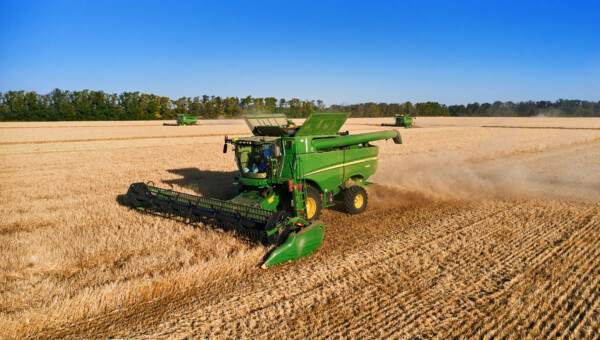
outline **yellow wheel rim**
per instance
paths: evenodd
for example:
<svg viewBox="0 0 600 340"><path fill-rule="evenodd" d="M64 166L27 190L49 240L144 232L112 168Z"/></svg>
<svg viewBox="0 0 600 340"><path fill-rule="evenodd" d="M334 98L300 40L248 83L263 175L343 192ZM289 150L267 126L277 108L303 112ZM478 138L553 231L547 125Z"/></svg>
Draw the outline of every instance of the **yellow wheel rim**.
<svg viewBox="0 0 600 340"><path fill-rule="evenodd" d="M306 203L306 208L307 218L309 218L309 219L313 217L316 211L316 203L314 199L312 198L307 198Z"/></svg>
<svg viewBox="0 0 600 340"><path fill-rule="evenodd" d="M354 203L355 208L359 209L360 208L363 206L364 202L364 198L362 194L359 194L355 196Z"/></svg>

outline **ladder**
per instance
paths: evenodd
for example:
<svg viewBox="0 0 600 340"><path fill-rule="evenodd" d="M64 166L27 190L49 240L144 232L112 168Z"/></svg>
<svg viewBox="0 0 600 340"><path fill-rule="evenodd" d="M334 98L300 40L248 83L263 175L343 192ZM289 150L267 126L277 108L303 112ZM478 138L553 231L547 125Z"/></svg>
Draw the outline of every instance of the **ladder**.
<svg viewBox="0 0 600 340"><path fill-rule="evenodd" d="M297 188L298 187L294 188L295 195L295 208L296 212L300 211L304 211L306 214L306 206L307 192L306 181L304 177L304 169L303 165L302 160L299 153L296 153L294 159L294 176L297 180L296 184L302 184L302 190L298 192Z"/></svg>

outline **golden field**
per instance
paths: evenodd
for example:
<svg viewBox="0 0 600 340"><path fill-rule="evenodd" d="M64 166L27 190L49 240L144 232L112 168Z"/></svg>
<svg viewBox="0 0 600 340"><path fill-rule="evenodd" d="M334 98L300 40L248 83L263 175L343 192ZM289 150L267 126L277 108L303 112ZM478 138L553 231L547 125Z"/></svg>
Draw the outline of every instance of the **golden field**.
<svg viewBox="0 0 600 340"><path fill-rule="evenodd" d="M363 215L351 216L332 208L321 215L326 227L324 246L310 257L262 270L259 266L268 249L247 244L226 233L128 210L117 202L118 195L125 193L132 182L151 181L161 186L171 182L177 190L224 199L235 192L231 183L236 170L232 153L222 154L223 135L250 135L242 120L201 121L199 126L162 126L162 122L90 122L0 123L0 338L49 337L109 338L172 337L280 338L284 337L421 338L475 337L480 338L600 338L600 118L418 118L414 129L401 129L404 145L381 140L379 170L372 180L381 184L369 189L369 207ZM378 125L393 119L350 119L342 129L357 133L387 129Z"/></svg>

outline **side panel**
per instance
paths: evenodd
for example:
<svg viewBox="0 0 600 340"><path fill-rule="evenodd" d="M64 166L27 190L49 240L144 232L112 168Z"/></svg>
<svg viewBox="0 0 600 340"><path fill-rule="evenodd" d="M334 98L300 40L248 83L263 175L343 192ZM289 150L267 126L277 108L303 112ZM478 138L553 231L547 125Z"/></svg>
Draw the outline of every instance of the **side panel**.
<svg viewBox="0 0 600 340"><path fill-rule="evenodd" d="M374 174L377 168L378 146L370 146L368 147L360 148L356 149L344 150L345 165L343 175L343 180L356 176L360 176L367 180L370 176Z"/></svg>
<svg viewBox="0 0 600 340"><path fill-rule="evenodd" d="M332 151L329 152L306 154L301 155L302 162L304 169L305 178L313 181L317 183L322 191L326 192L330 191L341 183L343 179L343 152L339 151Z"/></svg>

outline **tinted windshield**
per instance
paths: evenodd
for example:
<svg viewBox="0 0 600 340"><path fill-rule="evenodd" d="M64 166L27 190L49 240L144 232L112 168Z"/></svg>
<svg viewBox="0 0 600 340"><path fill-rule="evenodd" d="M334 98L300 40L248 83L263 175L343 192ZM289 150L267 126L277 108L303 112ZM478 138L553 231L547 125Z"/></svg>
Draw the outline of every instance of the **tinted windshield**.
<svg viewBox="0 0 600 340"><path fill-rule="evenodd" d="M278 160L275 156L276 147L276 143L267 143L269 144L253 145L236 145L236 158L237 158L240 171L244 177L261 178L265 178L275 172L278 164Z"/></svg>

